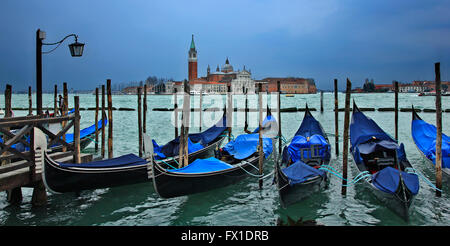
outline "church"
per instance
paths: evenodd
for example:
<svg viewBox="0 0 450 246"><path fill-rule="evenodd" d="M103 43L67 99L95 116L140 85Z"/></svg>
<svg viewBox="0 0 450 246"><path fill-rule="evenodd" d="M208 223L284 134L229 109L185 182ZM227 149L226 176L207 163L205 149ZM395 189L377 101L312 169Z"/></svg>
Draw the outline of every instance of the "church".
<svg viewBox="0 0 450 246"><path fill-rule="evenodd" d="M194 36L193 34L188 54L188 81L190 85L190 94L198 94L202 93L207 94L226 94L228 90L228 85L230 85L231 92L234 94L242 94L246 92L250 94L256 93L257 83L262 85L261 91L271 93L277 91L277 82L280 81L280 92L286 94L304 94L317 93L317 90L314 79L310 78L286 77L270 77L259 80L255 80L251 78L251 71L244 66L242 70L235 71L233 67L230 63L228 56L223 64L220 68L218 64L215 71L211 71L210 65L207 66L207 74L203 77L198 77L198 58L197 51L194 40ZM176 88L178 92L183 91L183 81L179 81L175 82L166 82L166 92L172 93L174 88Z"/></svg>
<svg viewBox="0 0 450 246"><path fill-rule="evenodd" d="M228 85L230 85L232 94L241 94L246 91L251 94L255 94L255 82L251 77L251 71L246 69L245 67L241 70L234 71L233 67L230 63L228 57L226 59L224 64L220 69L218 64L215 71L211 71L210 65L208 64L206 77L198 77L198 59L197 52L194 40L194 34L192 37L190 48L188 52L188 79L190 86L190 93L195 94L203 93L210 94L225 94L228 89ZM182 89L182 82L175 82L175 87L181 86L180 89Z"/></svg>

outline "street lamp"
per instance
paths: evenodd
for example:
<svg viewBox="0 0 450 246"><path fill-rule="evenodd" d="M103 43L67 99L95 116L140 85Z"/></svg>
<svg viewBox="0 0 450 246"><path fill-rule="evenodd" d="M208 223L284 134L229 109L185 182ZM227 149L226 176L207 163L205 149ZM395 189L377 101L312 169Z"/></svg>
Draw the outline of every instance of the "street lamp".
<svg viewBox="0 0 450 246"><path fill-rule="evenodd" d="M36 33L36 80L37 114L40 115L43 113L42 108L42 53L47 54L53 51L61 45L64 40L71 36L75 37L75 42L69 45L70 52L72 57L78 57L82 56L84 48L84 43L78 43L78 36L74 34L70 34L65 37L61 40L57 42L53 43L45 43L41 42L46 38L46 33L38 29ZM46 52L42 52L42 45L58 45L51 50Z"/></svg>

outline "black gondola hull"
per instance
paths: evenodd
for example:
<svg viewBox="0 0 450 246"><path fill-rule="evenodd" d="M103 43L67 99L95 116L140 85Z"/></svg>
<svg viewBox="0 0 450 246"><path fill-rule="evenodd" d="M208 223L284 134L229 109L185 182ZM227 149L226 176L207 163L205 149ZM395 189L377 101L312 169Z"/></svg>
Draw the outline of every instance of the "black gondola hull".
<svg viewBox="0 0 450 246"><path fill-rule="evenodd" d="M46 155L44 163L45 164L43 177L46 187L52 192L58 193L73 192L96 189L107 188L144 182L148 182L146 165L142 165L125 168L126 167L118 168L102 168L87 170L90 168L64 168L56 163Z"/></svg>
<svg viewBox="0 0 450 246"><path fill-rule="evenodd" d="M403 191L399 190L397 194L392 194L381 191L375 187L369 182L365 181L366 188L370 189L376 198L382 203L389 209L406 221L410 220L409 219L410 212L410 208L413 203L415 196L413 196L408 199L399 199L398 196L401 196Z"/></svg>
<svg viewBox="0 0 450 246"><path fill-rule="evenodd" d="M287 177L283 173L280 166L276 164L275 176L281 205L285 208L296 203L298 203L306 199L312 195L318 192L326 187L328 182L327 174L323 177L319 175L312 178L302 183L290 185Z"/></svg>
<svg viewBox="0 0 450 246"><path fill-rule="evenodd" d="M126 167L108 168L70 168L62 167L54 161L46 154L44 160L44 170L43 178L47 188L51 191L56 193L73 192L84 190L107 188L146 182L150 182L152 179L148 177L147 164ZM226 137L220 137L208 146L198 151L189 154L189 162L193 161L198 158L207 158L214 155L214 151L223 141ZM168 165L177 166L175 159L166 159L165 161L156 161L162 165Z"/></svg>
<svg viewBox="0 0 450 246"><path fill-rule="evenodd" d="M254 166L258 164L258 158L253 157L253 158L247 161L252 164L250 165L247 163L237 165L241 165L226 170L207 173L189 174L176 173L168 171L157 164L153 166L154 187L156 192L163 198L170 198L204 192L223 187L236 183L249 176L248 172L256 174L257 172Z"/></svg>

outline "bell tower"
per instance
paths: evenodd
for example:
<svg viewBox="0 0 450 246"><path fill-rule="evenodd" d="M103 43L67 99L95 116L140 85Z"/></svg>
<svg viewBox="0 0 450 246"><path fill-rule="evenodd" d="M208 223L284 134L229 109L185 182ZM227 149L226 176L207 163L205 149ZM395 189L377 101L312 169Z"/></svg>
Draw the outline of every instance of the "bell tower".
<svg viewBox="0 0 450 246"><path fill-rule="evenodd" d="M195 48L194 37L194 35L192 35L191 45L188 54L188 75L189 81L198 77L197 74L197 52Z"/></svg>

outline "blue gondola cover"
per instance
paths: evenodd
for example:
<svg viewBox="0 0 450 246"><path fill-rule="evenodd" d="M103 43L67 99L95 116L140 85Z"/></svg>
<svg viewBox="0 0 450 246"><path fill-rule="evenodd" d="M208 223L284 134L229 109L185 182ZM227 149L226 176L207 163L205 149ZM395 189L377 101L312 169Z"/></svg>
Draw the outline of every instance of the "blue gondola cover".
<svg viewBox="0 0 450 246"><path fill-rule="evenodd" d="M235 158L241 160L246 158L250 156L257 151L257 147L259 143L259 134L243 134L238 136L235 140L231 141L224 146L222 150L226 151ZM266 159L272 152L272 138L263 138L263 150Z"/></svg>
<svg viewBox="0 0 450 246"><path fill-rule="evenodd" d="M155 159L164 159L168 157L163 152L163 147L165 146L159 146L156 142L156 141L152 139L153 144L154 148L154 152L156 155ZM200 143L196 143L192 142L190 137L188 137L188 154L202 149L205 147ZM174 154L169 156L169 157L178 155L179 151L179 140L173 149L174 153Z"/></svg>
<svg viewBox="0 0 450 246"><path fill-rule="evenodd" d="M374 138L378 140L387 140L393 142L397 142L382 130L373 120L366 116L361 112L355 112L352 116L352 121L350 127L350 139L352 147L357 146L362 143L366 142Z"/></svg>
<svg viewBox="0 0 450 246"><path fill-rule="evenodd" d="M435 126L426 122L422 120L412 120L412 136L418 148L423 152L425 156L429 159L435 164L436 160L436 155L435 157L436 149L436 140L437 130ZM450 137L442 133L442 168L450 168Z"/></svg>
<svg viewBox="0 0 450 246"><path fill-rule="evenodd" d="M188 139L188 154L193 152L201 149L205 147L218 137L223 134L226 129L226 117L224 116L213 126L204 131L200 133L189 134ZM179 152L179 143L180 145L179 136L164 145L159 146L154 139L152 140L154 148L154 153L157 153L156 159L164 159L164 158L177 156Z"/></svg>
<svg viewBox="0 0 450 246"><path fill-rule="evenodd" d="M177 173L186 173L184 174L193 173L204 173L218 171L225 170L233 167L233 166L229 164L217 159L213 157L206 159L197 159L193 162L187 166L183 167L183 168L167 170L167 171Z"/></svg>
<svg viewBox="0 0 450 246"><path fill-rule="evenodd" d="M206 146L218 137L223 134L227 127L226 124L226 117L222 117L215 125L200 133L189 134L189 139L190 137L193 142L198 142L202 144L204 146Z"/></svg>
<svg viewBox="0 0 450 246"><path fill-rule="evenodd" d="M147 162L146 160L139 157L134 154L129 154L118 157L104 160L83 163L78 164L74 163L58 163L61 167L65 167L67 168L71 167L92 168L99 168L116 167L120 167L137 165L146 164Z"/></svg>
<svg viewBox="0 0 450 246"><path fill-rule="evenodd" d="M400 181L399 172L397 169L390 167L386 167L381 170L373 175L372 178L373 185L383 192L394 194L398 188ZM406 186L411 192L414 196L418 193L419 189L419 182L417 174L408 173L401 171L402 178Z"/></svg>
<svg viewBox="0 0 450 246"><path fill-rule="evenodd" d="M94 124L88 127L81 130L80 131L80 139L84 138L90 135L95 133L95 122ZM67 144L68 143L72 143L74 139L74 134L72 133L68 133L66 134L65 135ZM99 131L102 127L102 120L99 120L97 124L98 124L98 129ZM106 126L108 122L106 118L105 121L105 126Z"/></svg>
<svg viewBox="0 0 450 246"><path fill-rule="evenodd" d="M288 147L288 151L291 158L292 162L296 162L301 160L301 153L300 149L309 149L307 150L303 150L303 158L306 159L311 158L311 154L312 154L310 149L312 145L316 145L316 146L320 147L319 153L320 157L324 158L328 155L329 144L323 136L315 134L310 137L306 137L299 135L295 136L292 140Z"/></svg>
<svg viewBox="0 0 450 246"><path fill-rule="evenodd" d="M322 170L319 170L312 167L306 164L301 161L298 161L287 167L282 169L283 174L289 179L289 184L292 185L302 183L309 179L313 177L320 176L325 177L326 173Z"/></svg>
<svg viewBox="0 0 450 246"><path fill-rule="evenodd" d="M80 139L84 138L90 135L95 133L95 124L81 130L80 131ZM29 149L29 148L24 146L24 144L19 142L19 143L12 145L11 148L15 148L17 150L21 152L30 150ZM73 142L74 134L72 133L67 133L68 134L65 134L67 143L71 143ZM102 129L101 121L102 120L98 121L98 130ZM29 135L26 140L29 144L30 140ZM75 110L74 108L73 110L69 112L69 114L74 112ZM0 136L0 142L3 143L3 140ZM107 119L105 119L105 127L107 124ZM51 147L55 146L57 146L60 144L55 144Z"/></svg>

